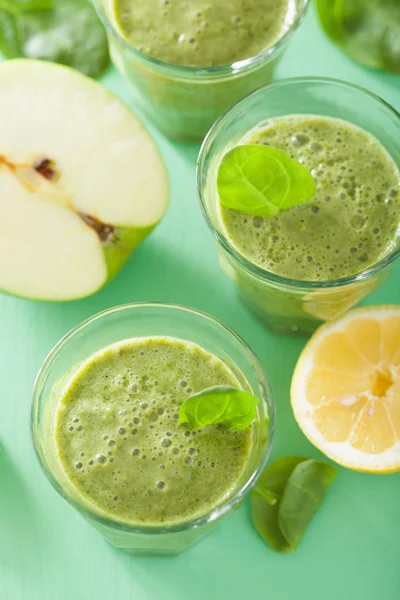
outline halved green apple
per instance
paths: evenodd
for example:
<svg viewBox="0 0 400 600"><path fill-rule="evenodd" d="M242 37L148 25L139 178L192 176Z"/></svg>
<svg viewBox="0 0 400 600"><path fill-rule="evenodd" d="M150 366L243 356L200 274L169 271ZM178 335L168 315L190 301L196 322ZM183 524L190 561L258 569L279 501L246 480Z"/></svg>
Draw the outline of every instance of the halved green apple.
<svg viewBox="0 0 400 600"><path fill-rule="evenodd" d="M99 84L68 68L46 62L17 59L0 63L0 290L24 297L48 300L69 300L88 296L101 288L119 271L130 254L162 218L167 206L169 191L165 167L154 143L140 122L124 104Z"/></svg>

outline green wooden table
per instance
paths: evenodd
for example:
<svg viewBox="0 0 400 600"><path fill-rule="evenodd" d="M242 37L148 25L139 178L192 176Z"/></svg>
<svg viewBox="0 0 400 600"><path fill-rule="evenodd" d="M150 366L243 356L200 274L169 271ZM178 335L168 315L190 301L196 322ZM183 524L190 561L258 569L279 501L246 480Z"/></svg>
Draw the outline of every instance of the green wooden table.
<svg viewBox="0 0 400 600"><path fill-rule="evenodd" d="M280 337L268 332L239 304L232 284L220 272L213 240L202 218L195 191L195 163L198 147L170 143L149 126L163 153L171 180L171 206L161 225L138 250L114 282L92 298L65 304L36 303L0 295L0 600L216 600L254 598L325 600L398 600L400 596L400 475L380 476L360 474L341 469L320 512L311 525L297 554L286 556L271 552L252 527L247 503L194 548L178 558L133 558L112 548L59 497L42 474L33 452L29 428L31 391L35 376L48 351L69 329L92 314L118 304L141 301L178 302L206 311L228 323L255 349L272 381L277 401L278 425L273 457L289 454L319 455L296 426L289 404L289 385L294 366L305 340ZM277 74L279 78L298 75L322 75L344 79L367 87L400 110L400 77L365 70L352 62L324 36L312 9L291 42ZM370 297L369 303L400 303L400 263L388 284ZM111 71L103 81L129 103L129 92L120 77Z"/></svg>

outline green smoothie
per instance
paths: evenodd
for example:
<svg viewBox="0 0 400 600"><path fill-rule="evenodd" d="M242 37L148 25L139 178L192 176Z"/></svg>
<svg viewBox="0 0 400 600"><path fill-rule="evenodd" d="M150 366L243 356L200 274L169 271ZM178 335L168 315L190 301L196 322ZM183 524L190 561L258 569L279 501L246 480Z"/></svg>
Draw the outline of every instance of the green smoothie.
<svg viewBox="0 0 400 600"><path fill-rule="evenodd" d="M295 9L293 0L113 0L116 19L122 32L131 45L140 51L163 62L192 67L212 67L226 65L255 56L276 43L289 29Z"/></svg>
<svg viewBox="0 0 400 600"><path fill-rule="evenodd" d="M253 428L238 432L222 426L213 426L197 431L187 426L178 424L178 412L182 402L193 394L211 386L226 385L242 388L237 377L226 363L193 343L168 337L152 337L128 340L109 347L91 357L75 374L68 384L57 408L55 433L57 452L62 468L79 496L85 499L98 512L115 521L138 526L167 526L191 520L208 513L233 491L248 463L253 441Z"/></svg>
<svg viewBox="0 0 400 600"><path fill-rule="evenodd" d="M137 105L168 137L188 141L201 140L218 117L237 101L272 80L274 70L289 33L297 27L306 8L307 0L95 0L108 30L113 30L116 35L109 35L111 55L117 67L132 85L132 91Z"/></svg>
<svg viewBox="0 0 400 600"><path fill-rule="evenodd" d="M263 217L249 215L220 207L223 228L232 245L252 263L266 270L294 280L325 281L346 277L367 269L393 250L400 241L400 171L385 149L372 135L348 122L328 117L303 115L294 115L269 121L246 136L241 142L267 145L284 150L305 165L316 181L317 193L313 200L273 216Z"/></svg>

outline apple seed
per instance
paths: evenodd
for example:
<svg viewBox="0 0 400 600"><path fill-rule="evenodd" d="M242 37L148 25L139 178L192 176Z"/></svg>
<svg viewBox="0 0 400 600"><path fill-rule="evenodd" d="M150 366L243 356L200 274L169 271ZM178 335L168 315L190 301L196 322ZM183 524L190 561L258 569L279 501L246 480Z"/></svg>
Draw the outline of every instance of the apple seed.
<svg viewBox="0 0 400 600"><path fill-rule="evenodd" d="M49 180L53 179L55 175L54 162L47 158L45 158L35 164L34 167L35 170L44 177Z"/></svg>
<svg viewBox="0 0 400 600"><path fill-rule="evenodd" d="M1 154L0 157L0 166L3 165L11 171L17 178L19 182L31 192L37 192L37 186L33 183L27 180L21 174L25 174L26 170L32 169L50 182L54 183L54 180L57 173L54 167L54 161L48 158L42 159L32 166L21 164L14 164ZM78 215L84 223L95 231L101 242L105 243L116 242L117 240L115 233L116 228L112 225L103 222L91 215L76 211L68 198L62 194L56 194L56 198L64 203L67 207ZM57 186L52 186L48 191L51 189L57 190Z"/></svg>
<svg viewBox="0 0 400 600"><path fill-rule="evenodd" d="M104 223L95 217L88 214L79 212L78 214L83 221L96 232L100 240L105 243L108 243L114 240L115 231L115 227L112 225Z"/></svg>

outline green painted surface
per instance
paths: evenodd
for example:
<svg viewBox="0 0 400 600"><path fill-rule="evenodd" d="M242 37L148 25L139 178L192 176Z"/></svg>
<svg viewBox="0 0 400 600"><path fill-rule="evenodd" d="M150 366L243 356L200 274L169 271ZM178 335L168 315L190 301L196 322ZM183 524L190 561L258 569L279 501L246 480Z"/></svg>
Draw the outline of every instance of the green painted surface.
<svg viewBox="0 0 400 600"><path fill-rule="evenodd" d="M0 362L1 368L0 419L0 478L0 600L202 600L241 600L245 598L284 600L295 598L302 600L397 600L400 596L400 475L376 476L354 473L341 468L322 508L312 523L298 552L290 556L276 554L265 545L250 523L248 501L199 544L178 558L135 558L121 553L112 547L59 497L42 474L33 452L29 429L30 395L35 375L48 351L71 327L97 311L127 302L157 300L183 303L209 312L231 326L251 344L270 375L277 399L278 423L273 458L288 454L320 455L307 441L296 425L290 409L288 396L291 374L305 340L282 337L269 333L237 302L233 285L220 272L212 239L202 218L195 194L194 164L198 148L169 142L150 127L160 145L171 177L172 201L165 219L137 250L119 276L95 297L72 303L53 305L0 296ZM365 70L352 62L324 36L311 10L301 28L293 38L276 74L280 77L299 75L330 75L366 86L400 109L400 77ZM390 283L372 294L369 303L400 303L400 267L398 263ZM118 75L111 72L105 79L106 84L128 100L130 94Z"/></svg>

